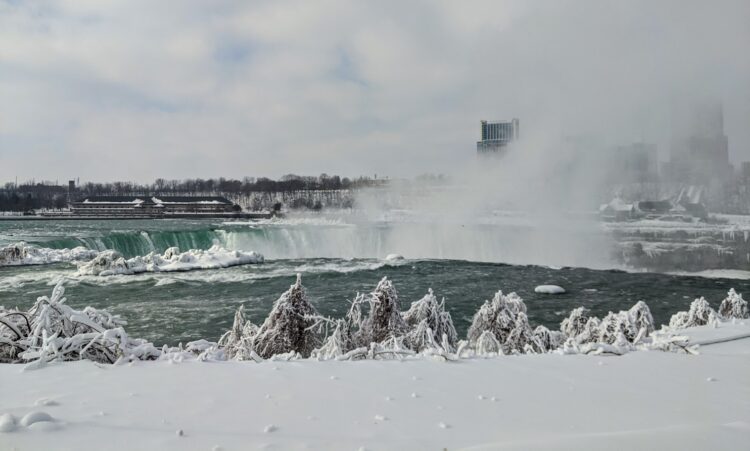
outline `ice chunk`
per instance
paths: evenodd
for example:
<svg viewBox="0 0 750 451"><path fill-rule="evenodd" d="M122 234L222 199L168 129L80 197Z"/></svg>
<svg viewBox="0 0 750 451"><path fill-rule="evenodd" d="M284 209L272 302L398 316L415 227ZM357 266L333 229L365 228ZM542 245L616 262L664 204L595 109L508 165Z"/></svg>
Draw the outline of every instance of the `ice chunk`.
<svg viewBox="0 0 750 451"><path fill-rule="evenodd" d="M565 289L559 286L555 285L539 285L533 290L537 293L548 294L560 294L567 293Z"/></svg>

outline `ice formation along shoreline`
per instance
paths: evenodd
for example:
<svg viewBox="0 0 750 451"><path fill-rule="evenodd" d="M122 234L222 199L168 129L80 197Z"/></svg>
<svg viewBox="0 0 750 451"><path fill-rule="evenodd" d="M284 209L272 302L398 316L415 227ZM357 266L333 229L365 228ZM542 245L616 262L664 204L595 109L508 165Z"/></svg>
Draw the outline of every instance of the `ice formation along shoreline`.
<svg viewBox="0 0 750 451"><path fill-rule="evenodd" d="M264 259L263 255L253 252L231 251L215 245L207 250L197 250L193 249L183 252L177 247L168 248L163 254L152 252L144 256L139 256L128 259L124 258L119 252L111 250L99 252L91 261L78 263L78 275L108 276L113 275L130 275L148 272L169 272L186 271L200 269L215 269L241 265L263 263Z"/></svg>
<svg viewBox="0 0 750 451"><path fill-rule="evenodd" d="M100 252L86 248L81 246L70 249L59 249L39 248L30 246L24 242L19 242L0 248L0 267L5 266L14 266L39 265L66 262L72 262L89 260L95 258Z"/></svg>
<svg viewBox="0 0 750 451"><path fill-rule="evenodd" d="M459 340L450 315L431 290L421 299L412 303L406 311L401 310L397 291L390 280L383 278L372 293L357 294L344 318L335 319L321 316L310 302L298 275L295 283L278 298L265 321L259 326L247 320L242 306L236 311L233 326L216 342L201 340L190 342L184 346L158 348L145 340L129 337L124 328L127 323L117 315L90 307L78 311L66 304L62 282L57 284L50 297L41 296L28 311L11 310L0 307L0 363L27 363L27 368L37 368L53 361L90 360L102 363L119 363L137 360L287 360L307 359L330 360L437 358L448 360L516 354L556 353L561 354L621 354L637 350L656 350L696 353L697 346L679 333L681 329L748 319L748 303L732 288L716 312L703 297L696 299L688 310L672 315L669 325L656 330L649 308L643 301L625 311L611 312L601 319L593 316L583 307L576 308L560 323L560 330L529 326L524 301L514 293L506 295L499 291L475 313L466 338Z"/></svg>

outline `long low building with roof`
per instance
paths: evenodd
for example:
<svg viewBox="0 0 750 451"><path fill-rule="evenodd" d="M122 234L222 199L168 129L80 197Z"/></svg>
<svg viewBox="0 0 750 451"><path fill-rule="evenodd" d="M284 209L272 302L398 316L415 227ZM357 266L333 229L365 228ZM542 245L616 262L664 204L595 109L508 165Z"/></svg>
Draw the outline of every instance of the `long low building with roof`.
<svg viewBox="0 0 750 451"><path fill-rule="evenodd" d="M89 196L70 203L71 214L78 216L126 216L131 217L135 216L162 217L174 215L211 215L233 213L239 211L239 207L225 197L217 196Z"/></svg>

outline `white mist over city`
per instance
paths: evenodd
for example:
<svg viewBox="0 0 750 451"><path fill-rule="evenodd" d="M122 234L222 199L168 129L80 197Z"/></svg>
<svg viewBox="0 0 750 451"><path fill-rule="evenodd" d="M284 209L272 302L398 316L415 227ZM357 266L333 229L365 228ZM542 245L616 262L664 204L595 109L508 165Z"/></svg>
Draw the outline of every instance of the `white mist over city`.
<svg viewBox="0 0 750 451"><path fill-rule="evenodd" d="M750 275L750 3L744 1L364 1L111 1L0 1L0 450L184 450L289 449L333 450L534 449L744 449L750 441L750 315L744 295Z"/></svg>

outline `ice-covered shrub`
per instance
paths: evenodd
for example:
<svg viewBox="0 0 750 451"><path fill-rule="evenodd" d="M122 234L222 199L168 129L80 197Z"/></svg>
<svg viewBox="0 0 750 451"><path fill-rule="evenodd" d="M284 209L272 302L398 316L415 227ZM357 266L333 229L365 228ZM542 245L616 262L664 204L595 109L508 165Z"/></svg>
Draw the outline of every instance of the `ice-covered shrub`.
<svg viewBox="0 0 750 451"><path fill-rule="evenodd" d="M523 312L518 312L515 318L515 323L513 328L508 335L507 339L501 343L505 354L510 354L530 352L535 352L543 347L538 342L529 324L527 315Z"/></svg>
<svg viewBox="0 0 750 451"><path fill-rule="evenodd" d="M257 334L258 330L258 326L247 320L244 311L244 306L241 305L236 312L231 329L224 334L218 342L218 346L222 348L226 356L238 360L256 360L259 358L253 348L253 340Z"/></svg>
<svg viewBox="0 0 750 451"><path fill-rule="evenodd" d="M363 320L361 329L358 334L358 341L365 343L380 343L392 337L399 337L404 335L407 331L408 327L401 315L399 301L397 292L391 281L384 277L378 284L375 289L371 294L369 298L370 311L368 317Z"/></svg>
<svg viewBox="0 0 750 451"><path fill-rule="evenodd" d="M402 314L405 323L411 329L408 334L407 341L413 350L418 351L438 345L442 348L444 340L449 347L445 352L454 349L458 340L456 331L450 313L445 310L443 301L439 303L431 288L424 297L417 301L413 302L408 310Z"/></svg>
<svg viewBox="0 0 750 451"><path fill-rule="evenodd" d="M314 349L319 346L321 341L318 331L312 329L316 324L315 317L319 316L316 310L309 301L301 282L301 277L299 274L296 281L274 304L271 312L252 339L252 347L257 354L264 358L269 358L275 354L296 352L305 357L309 357Z"/></svg>
<svg viewBox="0 0 750 451"><path fill-rule="evenodd" d="M313 352L313 357L320 359L398 358L420 352L435 354L448 358L447 354L452 352L457 342L457 335L449 313L445 311L444 303L438 301L431 290L421 299L413 303L407 312L399 312L398 296L394 285L384 277L369 296L358 295L352 302L349 310L344 318L336 320L325 318L318 318L333 328L332 332L325 340L322 346ZM362 306L370 307L367 316L363 314Z"/></svg>
<svg viewBox="0 0 750 451"><path fill-rule="evenodd" d="M678 329L704 325L717 322L718 320L716 313L710 306L708 302L702 297L693 301L688 312L681 311L671 317L669 327L674 329Z"/></svg>
<svg viewBox="0 0 750 451"><path fill-rule="evenodd" d="M353 339L344 319L340 319L335 321L332 333L327 336L321 347L316 349L311 353L311 357L320 360L328 360L342 357L353 349Z"/></svg>
<svg viewBox="0 0 750 451"><path fill-rule="evenodd" d="M159 351L144 340L130 338L122 327L126 324L119 316L89 307L81 311L72 308L66 304L62 282L58 282L50 297L44 296L39 298L32 308L25 312L0 310L0 362L11 363L32 362L38 366L53 360L74 360L85 359L105 363L113 363L122 359L154 359L159 355Z"/></svg>
<svg viewBox="0 0 750 451"><path fill-rule="evenodd" d="M535 328L533 332L535 339L531 346L532 351L536 353L544 353L558 348L564 340L563 334L559 331L550 331L547 327L540 325Z"/></svg>
<svg viewBox="0 0 750 451"><path fill-rule="evenodd" d="M655 323L653 317L647 304L642 301L638 301L627 313L630 321L631 321L637 331L644 330L646 334L649 334L655 330Z"/></svg>
<svg viewBox="0 0 750 451"><path fill-rule="evenodd" d="M729 290L726 298L722 301L718 312L721 317L727 319L744 319L748 318L748 303L743 299L741 294L738 294L733 288Z"/></svg>
<svg viewBox="0 0 750 451"><path fill-rule="evenodd" d="M632 342L637 332L634 326L622 312L618 313L609 312L600 322L598 339L595 341L599 343L613 344L618 341L623 342L623 341Z"/></svg>
<svg viewBox="0 0 750 451"><path fill-rule="evenodd" d="M478 355L484 355L501 354L503 353L501 344L490 330L485 330L476 338L474 346L475 350Z"/></svg>
<svg viewBox="0 0 750 451"><path fill-rule="evenodd" d="M621 311L617 313L609 312L602 320L589 315L588 311L582 307L574 309L568 317L561 324L562 333L571 341L570 345L591 343L610 344L633 344L641 337L645 337L654 331L654 321L649 308L644 302L640 301L626 311Z"/></svg>
<svg viewBox="0 0 750 451"><path fill-rule="evenodd" d="M319 320L328 323L329 327L332 325L332 332L328 334L320 348L314 350L311 356L316 359L323 360L342 358L346 358L350 352L359 349L360 353L365 351L370 343L363 335L371 336L363 332L364 324L362 309L363 304L368 303L368 299L365 296L358 293L352 302L348 311L344 318L335 320L320 317Z"/></svg>
<svg viewBox="0 0 750 451"><path fill-rule="evenodd" d="M584 307L579 307L572 310L569 316L561 322L560 327L561 332L567 337L577 337L583 333L591 316L590 315L590 311Z"/></svg>
<svg viewBox="0 0 750 451"><path fill-rule="evenodd" d="M516 317L519 312L526 313L526 307L522 300L514 292L507 295L503 295L502 291L498 291L492 299L485 302L475 314L468 332L468 340L475 341L486 331L490 331L500 343L504 343L508 336L515 326Z"/></svg>
<svg viewBox="0 0 750 451"><path fill-rule="evenodd" d="M580 343L589 343L596 342L600 340L600 331L601 321L596 317L589 317L589 318L580 334L576 336L569 336L569 338L575 342Z"/></svg>

